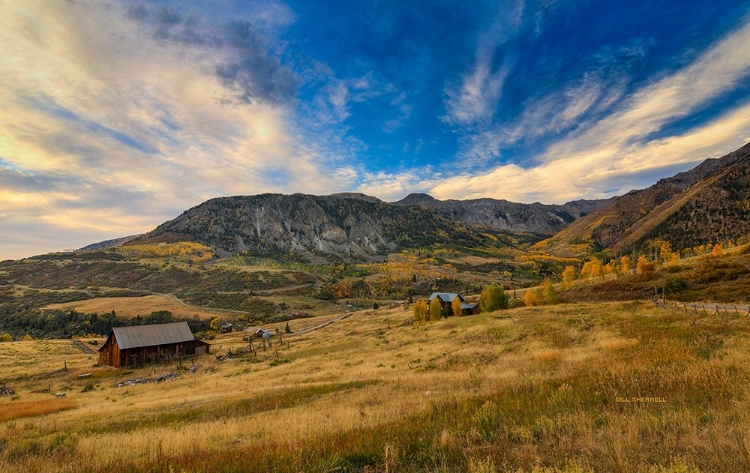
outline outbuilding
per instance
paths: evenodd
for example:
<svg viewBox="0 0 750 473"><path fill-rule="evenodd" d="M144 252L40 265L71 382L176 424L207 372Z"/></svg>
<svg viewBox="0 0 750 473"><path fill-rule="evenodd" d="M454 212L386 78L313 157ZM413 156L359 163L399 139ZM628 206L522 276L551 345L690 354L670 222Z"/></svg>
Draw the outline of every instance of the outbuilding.
<svg viewBox="0 0 750 473"><path fill-rule="evenodd" d="M116 327L112 329L105 343L99 350L99 364L112 366L117 368L169 360L171 357L204 354L209 352L210 347L208 343L195 339L186 321L176 323L123 327Z"/></svg>

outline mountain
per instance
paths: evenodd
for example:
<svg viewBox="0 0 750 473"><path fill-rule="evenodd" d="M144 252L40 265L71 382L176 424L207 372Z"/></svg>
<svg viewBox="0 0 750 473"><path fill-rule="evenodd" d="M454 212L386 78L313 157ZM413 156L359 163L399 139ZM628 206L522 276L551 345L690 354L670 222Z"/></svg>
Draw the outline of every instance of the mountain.
<svg viewBox="0 0 750 473"><path fill-rule="evenodd" d="M562 205L547 205L539 203L525 204L487 198L468 200L438 200L426 194L414 193L393 204L399 206L416 206L434 210L449 220L461 222L468 224L489 227L504 231L521 232L529 232L544 235L553 235L569 225L576 220L602 208L613 200L581 200L569 202Z"/></svg>
<svg viewBox="0 0 750 473"><path fill-rule="evenodd" d="M79 249L83 251L90 250L94 250L110 248L117 247L121 246L142 235L133 235L130 236L107 240L85 246Z"/></svg>
<svg viewBox="0 0 750 473"><path fill-rule="evenodd" d="M390 252L400 248L425 246L437 243L448 243L466 246L486 245L495 240L483 234L486 230L480 230L449 220L430 209L398 206L361 194L340 194L327 196L263 194L252 196L238 196L212 199L188 210L178 217L161 225L154 230L130 242L134 244L152 242L195 241L215 248L220 255L228 255L246 251L255 254L312 254L366 256Z"/></svg>
<svg viewBox="0 0 750 473"><path fill-rule="evenodd" d="M708 159L693 169L659 181L651 187L641 190L632 191L616 199L601 209L576 221L550 239L539 243L536 247L561 256L581 255L591 250L609 249L613 254L625 253L651 239L659 238L671 242L673 249L682 249L707 243L717 243L738 238L750 234L750 142L738 150L718 159Z"/></svg>

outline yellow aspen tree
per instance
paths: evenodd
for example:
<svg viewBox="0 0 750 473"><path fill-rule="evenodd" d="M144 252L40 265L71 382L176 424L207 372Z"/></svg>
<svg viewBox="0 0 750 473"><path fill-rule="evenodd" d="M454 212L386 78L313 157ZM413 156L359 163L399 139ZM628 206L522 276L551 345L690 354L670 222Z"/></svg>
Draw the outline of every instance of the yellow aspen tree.
<svg viewBox="0 0 750 473"><path fill-rule="evenodd" d="M572 266L566 266L562 273L562 290L569 290L572 286L573 281L575 280L576 274L575 268Z"/></svg>
<svg viewBox="0 0 750 473"><path fill-rule="evenodd" d="M414 321L418 322L427 321L428 308L427 304L425 300L420 300L415 302L413 307Z"/></svg>
<svg viewBox="0 0 750 473"><path fill-rule="evenodd" d="M627 275L631 274L632 270L632 266L633 264L632 260L629 256L625 255L627 256L622 256L620 259L620 264L619 271L621 275Z"/></svg>
<svg viewBox="0 0 750 473"><path fill-rule="evenodd" d="M463 311L461 307L461 301L457 296L452 302L452 311L454 316L461 316L463 315Z"/></svg>
<svg viewBox="0 0 750 473"><path fill-rule="evenodd" d="M640 255L637 262L636 267L637 274L642 275L647 275L654 271L654 264L648 261L645 255Z"/></svg>
<svg viewBox="0 0 750 473"><path fill-rule="evenodd" d="M678 265L679 259L679 254L676 252L672 253L669 260L667 264L668 266L669 267L675 267Z"/></svg>
<svg viewBox="0 0 750 473"><path fill-rule="evenodd" d="M535 299L533 290L529 289L528 289L525 294L524 298L524 302L526 306L530 307L535 305L534 302Z"/></svg>
<svg viewBox="0 0 750 473"><path fill-rule="evenodd" d="M711 252L711 256L718 257L723 255L723 248L721 244L717 243L713 248Z"/></svg>
<svg viewBox="0 0 750 473"><path fill-rule="evenodd" d="M441 319L442 315L442 306L440 302L439 298L436 297L430 302L429 307L429 317L431 321L436 321Z"/></svg>

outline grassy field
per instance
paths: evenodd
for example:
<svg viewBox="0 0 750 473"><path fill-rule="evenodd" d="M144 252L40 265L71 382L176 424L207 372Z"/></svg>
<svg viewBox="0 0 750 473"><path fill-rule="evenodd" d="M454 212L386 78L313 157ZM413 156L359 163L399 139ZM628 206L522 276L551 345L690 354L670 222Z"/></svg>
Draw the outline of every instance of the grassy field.
<svg viewBox="0 0 750 473"><path fill-rule="evenodd" d="M73 309L79 312L89 313L106 314L114 310L118 316L130 318L140 315L147 315L154 311L169 311L177 318L187 318L197 315L201 318L207 318L224 315L222 311L212 311L185 305L171 297L164 295L151 295L140 297L105 297L67 303L53 304L47 306L42 309L57 309L66 310Z"/></svg>
<svg viewBox="0 0 750 473"><path fill-rule="evenodd" d="M750 471L750 370L750 318L696 316L658 308L646 302L616 302L522 308L419 325L405 324L411 313L402 309L364 311L312 333L284 338L284 346L219 362L215 356L246 347L239 333L216 337L212 354L194 360L201 367L193 374L177 366L160 365L125 371L95 366L95 356L82 354L68 341L31 341L0 344L0 383L16 390L16 397L0 397L0 472L87 471L369 471L572 472L605 471L683 472ZM119 380L178 371L177 380L115 388ZM289 322L293 331L316 324L315 318ZM69 371L52 374L65 360Z"/></svg>

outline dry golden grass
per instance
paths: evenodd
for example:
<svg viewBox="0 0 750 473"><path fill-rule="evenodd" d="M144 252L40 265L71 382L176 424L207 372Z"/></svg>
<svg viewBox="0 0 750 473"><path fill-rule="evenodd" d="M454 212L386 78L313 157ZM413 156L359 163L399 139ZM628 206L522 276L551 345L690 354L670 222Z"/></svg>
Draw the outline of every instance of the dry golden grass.
<svg viewBox="0 0 750 473"><path fill-rule="evenodd" d="M59 398L52 398L42 401L20 401L0 404L0 422L27 417L33 417L62 411L77 408L77 403L71 399Z"/></svg>
<svg viewBox="0 0 750 473"><path fill-rule="evenodd" d="M97 298L74 302L48 305L42 309L58 309L65 310L74 309L79 312L105 314L114 310L118 316L129 318L139 315L145 316L155 311L169 311L177 318L187 318L197 315L201 318L208 318L222 315L223 311L213 311L183 304L171 297L163 295L150 295L141 297L111 297Z"/></svg>
<svg viewBox="0 0 750 473"><path fill-rule="evenodd" d="M0 406L51 399L41 391L64 392L79 408L0 423L0 438L8 444L0 459L1 471L329 471L338 467L350 471L496 471L747 471L750 467L750 402L745 394L750 386L748 322L741 318L693 317L641 303L612 303L523 308L420 325L400 325L411 315L402 309L361 312L316 332L285 338L284 348L258 352L258 358L242 357L219 363L212 353L197 360L201 367L195 374L182 373L176 380L116 389L116 380L165 373L177 366L152 366L128 372L93 366L94 361L82 354L67 354L70 371L50 378L28 379L18 376L32 355L40 373L60 364L61 355L31 348L44 342L1 344L0 380L17 390L19 400L0 399ZM213 348L224 354L245 347L241 333L217 337ZM77 378L84 371L92 371L92 378Z"/></svg>

